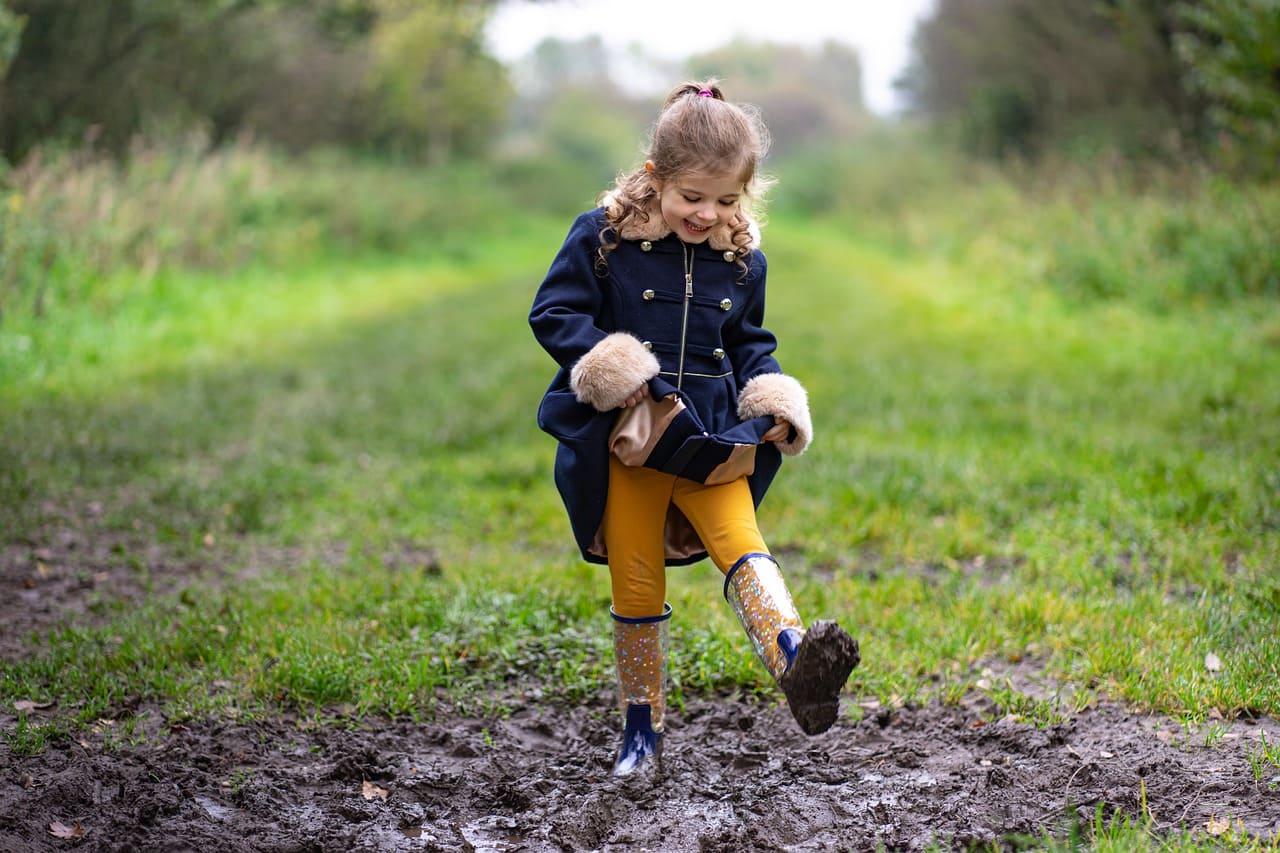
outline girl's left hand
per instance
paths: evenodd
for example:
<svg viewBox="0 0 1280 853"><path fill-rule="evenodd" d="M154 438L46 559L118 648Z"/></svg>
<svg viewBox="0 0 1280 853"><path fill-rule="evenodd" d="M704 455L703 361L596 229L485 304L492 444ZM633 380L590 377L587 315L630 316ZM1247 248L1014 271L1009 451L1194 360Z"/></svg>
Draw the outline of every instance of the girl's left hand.
<svg viewBox="0 0 1280 853"><path fill-rule="evenodd" d="M635 391L625 400L620 404L620 408L630 408L639 405L645 398L647 391L647 386L642 386Z"/></svg>
<svg viewBox="0 0 1280 853"><path fill-rule="evenodd" d="M771 428L762 436L761 443L772 441L772 442L785 441L789 436L793 428L791 423L780 417L775 417L775 425Z"/></svg>

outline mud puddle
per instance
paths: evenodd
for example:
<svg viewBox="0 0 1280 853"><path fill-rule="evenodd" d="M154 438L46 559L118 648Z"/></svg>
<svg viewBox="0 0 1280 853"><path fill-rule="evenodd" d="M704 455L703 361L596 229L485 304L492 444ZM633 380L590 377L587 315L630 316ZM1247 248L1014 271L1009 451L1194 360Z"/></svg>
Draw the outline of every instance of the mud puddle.
<svg viewBox="0 0 1280 853"><path fill-rule="evenodd" d="M1045 728L994 716L978 692L962 705L891 708L849 704L834 729L813 739L801 734L782 706L733 698L707 699L670 713L661 775L616 781L609 774L620 722L607 694L573 709L532 704L501 720L448 714L421 725L397 719L317 726L293 719L166 724L157 709L126 701L144 738L134 743L108 720L32 756L16 756L0 737L0 853L70 849L89 851L375 851L867 850L1016 845L1120 815L1162 834L1243 832L1280 842L1280 769L1254 766L1263 741L1280 744L1280 726L1273 719L1224 721L1199 733L1162 718L1130 714L1115 704L1097 703L1067 722ZM0 598L0 660L30 655L29 638L60 620L97 621L124 603L225 575L220 559L175 558L142 536L104 536L91 519L70 513L49 535L0 546L0 582L17 594ZM253 573L292 563L297 555L262 553L243 563ZM13 708L0 708L0 732L14 732L18 719ZM58 709L35 709L31 723Z"/></svg>
<svg viewBox="0 0 1280 853"><path fill-rule="evenodd" d="M503 719L446 717L420 725L405 721L367 721L361 726L304 726L292 721L189 724L140 744L105 746L101 739L59 743L38 756L16 757L0 744L0 850L180 851L363 851L812 850L922 849L935 842L953 848L995 844L1007 847L1119 814L1150 823L1156 834L1245 832L1268 839L1280 837L1280 777L1274 768L1259 781L1248 758L1263 741L1280 742L1280 726L1273 720L1235 721L1216 731L1213 744L1168 720L1134 715L1107 703L1083 711L1070 722L1045 728L1011 720L987 722L977 706L886 709L850 707L832 731L812 739L801 734L780 705L733 699L699 702L671 714L660 776L614 780L608 773L617 735L616 718L603 695L585 708L529 707Z"/></svg>

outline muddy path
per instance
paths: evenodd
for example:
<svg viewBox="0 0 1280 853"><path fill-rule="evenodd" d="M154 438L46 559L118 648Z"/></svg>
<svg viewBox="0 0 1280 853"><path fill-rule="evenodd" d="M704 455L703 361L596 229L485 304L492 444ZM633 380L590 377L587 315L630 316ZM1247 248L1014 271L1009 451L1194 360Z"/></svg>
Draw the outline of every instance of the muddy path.
<svg viewBox="0 0 1280 853"><path fill-rule="evenodd" d="M698 702L672 714L660 775L614 780L608 772L617 737L616 721L603 694L586 707L529 707L497 720L446 716L431 722L367 721L362 725L306 725L290 720L188 724L139 744L107 746L109 723L31 757L15 757L0 745L0 849L5 851L82 850L370 851L817 850L922 849L932 843L954 848L996 844L1007 848L1119 816L1146 822L1156 834L1245 832L1268 839L1280 836L1280 778L1257 780L1247 758L1263 737L1280 742L1280 726L1271 720L1235 721L1210 745L1172 723L1105 704L1084 711L1068 723L1042 728L1009 720L984 723L978 706L849 709L833 731L805 738L776 703L730 699Z"/></svg>
<svg viewBox="0 0 1280 853"><path fill-rule="evenodd" d="M424 724L401 720L330 721L323 725L286 716L258 721L227 720L171 724L145 703L119 711L137 717L139 737L122 738L122 721L104 720L32 756L16 756L0 737L0 853L70 849L90 851L325 851L855 850L1022 845L1051 833L1061 838L1094 822L1129 819L1159 835L1245 833L1280 843L1280 770L1250 764L1263 742L1280 743L1280 724L1271 719L1222 721L1192 733L1166 718L1132 714L1114 703L1098 702L1065 723L1043 728L999 716L979 691L959 705L886 708L849 699L837 727L815 738L803 736L777 701L708 696L671 712L661 774L618 781L608 775L620 725L605 684L598 696L583 706L557 707L522 701L518 692L500 697L516 713L491 719L444 713ZM116 542L81 524L63 524L53 534L0 547L0 658L15 659L39 652L32 637L58 621L105 619L116 605L225 575L217 560L177 559L141 541ZM0 708L0 731L12 733L19 720L14 708ZM269 571L277 558L260 554L248 563ZM58 709L30 710L33 724Z"/></svg>

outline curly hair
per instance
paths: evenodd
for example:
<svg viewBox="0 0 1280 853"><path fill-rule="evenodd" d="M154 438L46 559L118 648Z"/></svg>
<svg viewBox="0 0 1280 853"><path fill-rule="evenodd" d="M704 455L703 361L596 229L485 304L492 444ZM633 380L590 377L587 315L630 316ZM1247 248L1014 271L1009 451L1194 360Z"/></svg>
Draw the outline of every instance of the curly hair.
<svg viewBox="0 0 1280 853"><path fill-rule="evenodd" d="M656 186L692 173L735 174L743 183L744 193L739 210L730 224L731 237L742 266L750 248L749 222L762 211L763 194L771 182L757 171L771 143L768 131L755 107L727 102L716 78L701 82L693 81L680 84L671 91L650 133L647 161L652 163L652 170L643 165L628 173L619 174L614 187L600 195L600 204L607 198L606 215L608 226L601 232L600 265L607 266L607 254L618 245L617 234L629 224L647 222L658 191Z"/></svg>

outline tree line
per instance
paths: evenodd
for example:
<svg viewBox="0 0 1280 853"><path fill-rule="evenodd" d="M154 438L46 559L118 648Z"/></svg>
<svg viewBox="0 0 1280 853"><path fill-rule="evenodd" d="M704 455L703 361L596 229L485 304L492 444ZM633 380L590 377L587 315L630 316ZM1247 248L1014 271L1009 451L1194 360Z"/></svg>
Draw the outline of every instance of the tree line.
<svg viewBox="0 0 1280 853"><path fill-rule="evenodd" d="M75 144L86 138L107 151L120 152L139 134L161 134L198 124L217 144L248 131L293 150L318 145L401 152L437 163L485 140L505 117L511 93L504 67L484 50L484 28L493 3L480 0L172 0L162 3L137 0L1 0L0 5L0 154L14 163L36 146L54 139Z"/></svg>
<svg viewBox="0 0 1280 853"><path fill-rule="evenodd" d="M1248 172L1274 172L1280 149L1280 1L1271 0L938 0L934 14L918 26L913 39L914 61L900 83L919 113L949 123L971 151L1000 156L1033 156L1047 150L1111 148L1129 156L1184 157L1212 152L1221 164Z"/></svg>
<svg viewBox="0 0 1280 853"><path fill-rule="evenodd" d="M483 32L496 0L169 0L0 0L0 155L13 164L50 140L123 153L132 139L200 126L215 144L249 133L290 150L328 146L402 155L431 163L484 154L511 123L554 122L550 136L564 140L608 133L604 123L638 113L618 88L607 83L608 63L600 44L543 44L534 60L545 82L517 102L511 72L488 53ZM1047 151L1089 155L1105 149L1131 157L1212 158L1219 165L1253 174L1273 174L1280 156L1280 0L941 0L914 33L912 63L899 82L914 113L952 130L969 151L997 157L1033 158ZM781 45L738 43L690 60L686 73L725 77L737 96L756 100L778 133L780 147L794 151L807 142L847 139L867 126L857 54L832 43L813 53ZM591 69L595 108L582 110L580 86L555 87L575 65Z"/></svg>

